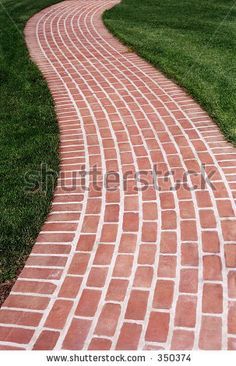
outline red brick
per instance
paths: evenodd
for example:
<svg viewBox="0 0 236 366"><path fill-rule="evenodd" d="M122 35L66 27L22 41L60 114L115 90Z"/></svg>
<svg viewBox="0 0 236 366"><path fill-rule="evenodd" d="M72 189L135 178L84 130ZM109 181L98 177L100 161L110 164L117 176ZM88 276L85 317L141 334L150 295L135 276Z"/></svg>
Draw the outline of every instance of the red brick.
<svg viewBox="0 0 236 366"><path fill-rule="evenodd" d="M63 342L62 349L71 350L82 350L89 331L91 325L91 321L90 320L80 319L73 319L73 320Z"/></svg>
<svg viewBox="0 0 236 366"><path fill-rule="evenodd" d="M143 320L145 316L147 307L149 292L138 290L132 290L128 303L125 316L126 319L141 320Z"/></svg>
<svg viewBox="0 0 236 366"><path fill-rule="evenodd" d="M147 189L142 191L142 197L143 201L155 201L157 198L156 190L155 187L149 186Z"/></svg>
<svg viewBox="0 0 236 366"><path fill-rule="evenodd" d="M196 323L196 314L197 298L192 296L184 295L180 295L177 302L176 312L175 319L175 324L176 326L185 327L194 327Z"/></svg>
<svg viewBox="0 0 236 366"><path fill-rule="evenodd" d="M38 256L34 255L29 257L26 263L27 266L41 266L46 267L48 266L63 267L66 265L67 259L66 257L48 256Z"/></svg>
<svg viewBox="0 0 236 366"><path fill-rule="evenodd" d="M43 268L29 268L25 267L22 271L20 275L20 278L25 279L23 278L36 279L51 279L55 280L60 279L62 274L62 270L57 269Z"/></svg>
<svg viewBox="0 0 236 366"><path fill-rule="evenodd" d="M121 311L120 305L116 304L106 303L108 304L105 304L100 315L96 326L95 333L97 335L101 335L109 337L111 337L114 335L117 325L118 320L120 315L120 311Z"/></svg>
<svg viewBox="0 0 236 366"><path fill-rule="evenodd" d="M205 252L214 253L218 253L220 250L220 244L219 240L218 233L213 231L204 231L202 234L202 239L203 251Z"/></svg>
<svg viewBox="0 0 236 366"><path fill-rule="evenodd" d="M80 230L84 233L96 233L97 231L99 220L99 216L88 215L84 217L84 221L83 223L82 230Z"/></svg>
<svg viewBox="0 0 236 366"><path fill-rule="evenodd" d="M48 282L33 281L25 281L18 278L18 279L14 285L13 288L13 292L32 293L49 294L53 294L56 288L56 285L52 283Z"/></svg>
<svg viewBox="0 0 236 366"><path fill-rule="evenodd" d="M8 327L2 327L4 326L0 327L0 341L7 342L12 342L20 344L25 344L29 343L34 333L34 330L22 328Z"/></svg>
<svg viewBox="0 0 236 366"><path fill-rule="evenodd" d="M71 245L69 244L35 244L32 250L32 253L37 254L66 254L70 253L71 249Z"/></svg>
<svg viewBox="0 0 236 366"><path fill-rule="evenodd" d="M161 240L160 247L161 253L172 253L172 254L176 253L177 247L177 237L176 232L171 232L173 231L168 232L168 231L166 232L162 232L161 235Z"/></svg>
<svg viewBox="0 0 236 366"><path fill-rule="evenodd" d="M139 228L139 214L137 213L132 213L128 212L130 213L125 213L123 219L123 230L126 232L137 232Z"/></svg>
<svg viewBox="0 0 236 366"><path fill-rule="evenodd" d="M222 285L218 284L204 284L203 291L203 298L202 302L203 308L203 312L208 313L222 313L223 309L223 292Z"/></svg>
<svg viewBox="0 0 236 366"><path fill-rule="evenodd" d="M156 284L155 290L154 294L153 307L159 309L170 309L172 304L173 299L174 287L174 283L173 281L165 280L158 280Z"/></svg>
<svg viewBox="0 0 236 366"><path fill-rule="evenodd" d="M145 242L156 242L157 236L157 223L149 222L144 222L142 228L142 241Z"/></svg>
<svg viewBox="0 0 236 366"><path fill-rule="evenodd" d="M172 230L176 229L177 224L176 221L176 212L172 210L162 211L162 229L167 230Z"/></svg>
<svg viewBox="0 0 236 366"><path fill-rule="evenodd" d="M71 213L73 212L77 212L81 211L82 207L83 206L79 203L71 204L56 204L54 203L51 209L52 213L56 211L56 212L63 211L70 211Z"/></svg>
<svg viewBox="0 0 236 366"><path fill-rule="evenodd" d="M236 245L234 244L228 244L230 245L225 245L224 250L225 248L225 252L226 266L229 268L235 268L236 266Z"/></svg>
<svg viewBox="0 0 236 366"><path fill-rule="evenodd" d="M202 318L199 343L199 348L203 350L220 350L221 348L221 337L222 325L222 321L221 319L217 317L207 316L203 316Z"/></svg>
<svg viewBox="0 0 236 366"><path fill-rule="evenodd" d="M202 210L199 212L200 218L201 227L205 229L210 228L215 228L216 226L216 222L213 210Z"/></svg>
<svg viewBox="0 0 236 366"><path fill-rule="evenodd" d="M131 273L133 264L133 256L127 255L118 255L116 260L114 269L113 274L114 277L129 277Z"/></svg>
<svg viewBox="0 0 236 366"><path fill-rule="evenodd" d="M117 171L118 169L118 164L116 159L112 160L108 160L104 163L106 163L106 168L108 172L110 172Z"/></svg>
<svg viewBox="0 0 236 366"><path fill-rule="evenodd" d="M228 350L236 350L236 339L234 338L228 338Z"/></svg>
<svg viewBox="0 0 236 366"><path fill-rule="evenodd" d="M122 253L134 253L136 248L137 240L137 235L132 233L125 233L123 234L122 234L120 243L119 248L119 252Z"/></svg>
<svg viewBox="0 0 236 366"><path fill-rule="evenodd" d="M184 241L196 241L197 239L196 223L193 221L191 221L185 220L181 222L181 239Z"/></svg>
<svg viewBox="0 0 236 366"><path fill-rule="evenodd" d="M228 313L228 332L231 334L236 334L236 302L230 301L228 307L229 308Z"/></svg>
<svg viewBox="0 0 236 366"><path fill-rule="evenodd" d="M110 283L107 291L106 300L111 301L123 301L125 297L126 292L128 285L128 280L118 279L112 279Z"/></svg>
<svg viewBox="0 0 236 366"><path fill-rule="evenodd" d="M124 153L120 154L121 156L121 160L123 164L133 164L133 158L132 153ZM113 124L113 129L114 127L114 122ZM123 130L123 127L121 123L122 128Z"/></svg>
<svg viewBox="0 0 236 366"><path fill-rule="evenodd" d="M147 202L143 203L143 216L144 220L156 220L157 218L157 204L152 202Z"/></svg>
<svg viewBox="0 0 236 366"><path fill-rule="evenodd" d="M108 270L108 268L104 267L92 267L90 270L90 271L86 285L89 287L102 287L104 286Z"/></svg>
<svg viewBox="0 0 236 366"><path fill-rule="evenodd" d="M148 265L152 265L154 262L155 260L156 248L157 250L156 245L152 244L147 244L143 245L140 245L139 249L138 264Z"/></svg>
<svg viewBox="0 0 236 366"><path fill-rule="evenodd" d="M234 217L234 213L232 207L231 201L229 200L220 200L218 201L217 202L217 206L220 217Z"/></svg>
<svg viewBox="0 0 236 366"><path fill-rule="evenodd" d="M78 253L74 255L73 259L68 271L68 274L79 275L83 275L86 271L90 256L88 254L84 253Z"/></svg>
<svg viewBox="0 0 236 366"><path fill-rule="evenodd" d="M212 158L209 153L205 152L201 152L203 153L198 153L198 155L200 159L203 164L212 164L214 163ZM216 167L215 170L216 171L217 171ZM214 171L213 168L212 170ZM215 179L215 176L214 177Z"/></svg>
<svg viewBox="0 0 236 366"><path fill-rule="evenodd" d="M185 163L186 166L188 171L192 172L193 171L196 175L196 173L200 173L200 168L199 163L196 159L192 159L190 160L186 160Z"/></svg>
<svg viewBox="0 0 236 366"><path fill-rule="evenodd" d="M148 158L144 158L142 157L137 159L138 166L140 170L141 171L145 169L146 169L150 170L151 166L150 167L150 162Z"/></svg>
<svg viewBox="0 0 236 366"><path fill-rule="evenodd" d="M126 197L125 198L124 203L124 207L125 211L138 211L139 209L139 205L138 196L128 196Z"/></svg>
<svg viewBox="0 0 236 366"><path fill-rule="evenodd" d="M91 317L95 315L101 295L101 291L95 290L84 289L79 301L75 314L74 315Z"/></svg>
<svg viewBox="0 0 236 366"><path fill-rule="evenodd" d="M131 323L124 323L122 326L121 330L116 347L117 350L136 350L138 347L138 345L142 329L142 326L137 324Z"/></svg>
<svg viewBox="0 0 236 366"><path fill-rule="evenodd" d="M51 209L51 211L53 214L56 210L56 212L65 211L76 212L76 213L81 211L82 207L82 204L78 203L72 204L56 204L54 203Z"/></svg>
<svg viewBox="0 0 236 366"><path fill-rule="evenodd" d="M88 251L88 252L92 251L95 241L95 235L85 235L81 234L79 239L78 241L76 250L81 251Z"/></svg>
<svg viewBox="0 0 236 366"><path fill-rule="evenodd" d="M115 224L104 224L103 227L101 236L101 240L100 241L104 243L108 242L113 243L116 241L117 233L118 226Z"/></svg>
<svg viewBox="0 0 236 366"><path fill-rule="evenodd" d="M229 271L228 276L228 296L232 298L236 298L236 271Z"/></svg>
<svg viewBox="0 0 236 366"><path fill-rule="evenodd" d="M36 342L33 347L33 350L53 350L55 346L60 335L60 333L55 331L51 331L45 330L41 332Z"/></svg>
<svg viewBox="0 0 236 366"><path fill-rule="evenodd" d="M47 232L50 231L62 231L66 232L75 231L77 227L77 224L75 223L56 223L47 222L43 225L42 230L43 231Z"/></svg>
<svg viewBox="0 0 236 366"><path fill-rule="evenodd" d="M234 220L226 220L221 223L223 234L224 240L229 241L236 241L236 221Z"/></svg>
<svg viewBox="0 0 236 366"><path fill-rule="evenodd" d="M162 255L159 257L159 261L157 273L159 277L165 277L174 278L176 274L176 257L174 256L166 256Z"/></svg>
<svg viewBox="0 0 236 366"><path fill-rule="evenodd" d="M107 222L118 222L119 218L119 216L120 206L117 204L110 204L112 205L107 205L105 211L105 216L104 221Z"/></svg>
<svg viewBox="0 0 236 366"><path fill-rule="evenodd" d="M146 341L155 342L166 342L168 334L169 328L169 314L167 313L156 312L152 312L149 319L148 327L146 332L145 339Z"/></svg>
<svg viewBox="0 0 236 366"><path fill-rule="evenodd" d="M76 212L72 213L54 213L50 214L47 218L47 221L63 221L61 222L70 221L78 221L80 217L80 213L79 212Z"/></svg>
<svg viewBox="0 0 236 366"><path fill-rule="evenodd" d="M133 179L128 179L127 181L126 177L123 182L123 188L126 195L132 195L132 196L137 193L137 181ZM134 166L130 166L126 165L128 166L124 166L122 170L124 175L127 173L134 175L135 174L135 170ZM139 214L132 213L129 216L127 212L128 221L127 219L127 225L131 224L131 217L136 218L134 217ZM128 231L130 230L125 230ZM135 229L134 231L136 231Z"/></svg>
<svg viewBox="0 0 236 366"><path fill-rule="evenodd" d="M25 348L21 347L16 347L8 345L4 346L5 345L0 345L0 350L9 350L7 351L12 350L19 350L17 351L21 350L25 350Z"/></svg>
<svg viewBox="0 0 236 366"><path fill-rule="evenodd" d="M5 300L4 305L5 307L20 308L30 309L35 310L44 310L47 306L50 300L48 297L29 296L19 295L14 295L12 294Z"/></svg>
<svg viewBox="0 0 236 366"><path fill-rule="evenodd" d="M58 299L60 300L56 300L46 320L45 325L46 327L56 329L62 329L64 326L70 311L73 304L73 302L72 301L62 300Z"/></svg>
<svg viewBox="0 0 236 366"><path fill-rule="evenodd" d="M101 210L101 201L102 203L101 199L97 198L93 199L88 199L87 202L86 213L89 214L99 214Z"/></svg>
<svg viewBox="0 0 236 366"><path fill-rule="evenodd" d="M159 350L163 350L166 348L159 346L157 346L153 344L145 344L144 348L142 349L145 350L154 351Z"/></svg>
<svg viewBox="0 0 236 366"><path fill-rule="evenodd" d="M191 350L193 349L194 341L194 332L193 332L186 330L174 330L171 346L171 349L174 350Z"/></svg>
<svg viewBox="0 0 236 366"><path fill-rule="evenodd" d="M179 183L179 187L177 191L177 193L176 191L179 200L187 199L190 200L192 199L192 195L190 191L185 189L187 188L186 187L184 183L180 184Z"/></svg>
<svg viewBox="0 0 236 366"><path fill-rule="evenodd" d="M26 311L11 310L5 309L1 309L0 314L0 323L11 324L15 324L25 326L34 326L36 327L39 323L42 317L42 314L34 312Z"/></svg>
<svg viewBox="0 0 236 366"><path fill-rule="evenodd" d="M161 208L164 209L168 209L175 208L174 198L173 193L160 193L160 198Z"/></svg>
<svg viewBox="0 0 236 366"><path fill-rule="evenodd" d="M198 206L201 208L212 207L212 204L209 192L205 191L198 191L197 193L196 191L196 195Z"/></svg>
<svg viewBox="0 0 236 366"><path fill-rule="evenodd" d="M192 142L195 148L199 153L199 151L203 151L207 150L206 146L205 146L204 142L203 142L199 140L193 140Z"/></svg>
<svg viewBox="0 0 236 366"><path fill-rule="evenodd" d="M178 145L181 146L188 146L188 142L186 138L183 136L175 136L175 139ZM193 161L190 162L192 163L187 166L188 169L195 169L197 172L197 167L198 165L193 164ZM186 160L186 164L189 161L191 160ZM176 111L175 114L177 113Z"/></svg>
<svg viewBox="0 0 236 366"><path fill-rule="evenodd" d="M94 265L109 265L111 262L114 250L114 245L104 244L99 244L98 249L97 249L94 261Z"/></svg>
<svg viewBox="0 0 236 366"><path fill-rule="evenodd" d="M210 255L206 256L203 256L203 276L204 280L213 280L217 281L218 280L222 280L222 266L221 259L219 256L215 255Z"/></svg>
<svg viewBox="0 0 236 366"><path fill-rule="evenodd" d="M194 207L193 203L189 201L180 201L179 204L180 213L180 217L183 219L195 218L195 214Z"/></svg>
<svg viewBox="0 0 236 366"><path fill-rule="evenodd" d="M151 285L152 280L153 276L153 268L148 266L148 267L141 266L137 268L135 275L133 287L150 287Z"/></svg>
<svg viewBox="0 0 236 366"><path fill-rule="evenodd" d="M73 241L74 235L73 233L40 233L37 239L37 243L66 243L66 242L70 243Z"/></svg>
<svg viewBox="0 0 236 366"><path fill-rule="evenodd" d="M101 338L93 338L91 341L90 346L89 344L88 350L95 350L99 351L106 350L110 350L112 343L110 340Z"/></svg>
<svg viewBox="0 0 236 366"><path fill-rule="evenodd" d="M198 264L198 246L197 244L189 243L183 243L181 247L181 265L184 266L197 266Z"/></svg>
<svg viewBox="0 0 236 366"><path fill-rule="evenodd" d="M64 281L61 288L59 293L59 297L70 298L75 298L77 295L81 286L82 281L82 277L73 277L67 276Z"/></svg>
<svg viewBox="0 0 236 366"><path fill-rule="evenodd" d="M198 270L196 269L182 269L180 272L180 281L179 290L180 292L189 293L197 293L198 289Z"/></svg>

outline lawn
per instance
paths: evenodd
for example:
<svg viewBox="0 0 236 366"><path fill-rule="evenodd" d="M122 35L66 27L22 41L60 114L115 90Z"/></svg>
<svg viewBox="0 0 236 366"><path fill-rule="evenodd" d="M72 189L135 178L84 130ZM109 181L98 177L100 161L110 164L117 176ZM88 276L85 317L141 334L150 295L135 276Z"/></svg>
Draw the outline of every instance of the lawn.
<svg viewBox="0 0 236 366"><path fill-rule="evenodd" d="M47 164L49 168L58 171L58 144L59 140L58 133L58 128L55 117L52 99L46 84L37 68L29 59L23 35L23 29L28 18L46 6L56 3L59 0L42 0L38 1L26 0L3 0L0 4L0 207L1 211L0 216L0 302L4 299L30 251L42 224L49 209L53 188L44 193L36 188L32 193L25 189L25 176L28 172L40 170L41 163Z"/></svg>
<svg viewBox="0 0 236 366"><path fill-rule="evenodd" d="M108 29L123 42L179 84L187 89L188 91L218 123L227 140L236 143L236 21L236 0L123 0L122 2L110 10L104 13L104 22Z"/></svg>

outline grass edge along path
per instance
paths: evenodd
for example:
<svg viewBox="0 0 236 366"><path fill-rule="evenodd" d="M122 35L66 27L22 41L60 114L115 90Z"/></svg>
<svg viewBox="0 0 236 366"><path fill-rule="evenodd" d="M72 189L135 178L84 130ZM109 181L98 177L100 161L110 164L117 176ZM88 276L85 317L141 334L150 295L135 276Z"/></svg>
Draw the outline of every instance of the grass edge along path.
<svg viewBox="0 0 236 366"><path fill-rule="evenodd" d="M38 179L45 188L47 177L40 172L42 164L57 173L59 169L58 147L59 143L59 133L55 115L53 101L46 83L38 69L30 59L23 35L25 24L29 18L44 8L59 2L58 0L42 0L38 2L30 0L2 0L0 4L0 131L0 203L1 210L0 219L0 304L4 301L31 250L37 236L49 210L53 192L54 184L51 183L45 193L41 190L40 185L34 184ZM25 177L28 177L29 184L28 189Z"/></svg>

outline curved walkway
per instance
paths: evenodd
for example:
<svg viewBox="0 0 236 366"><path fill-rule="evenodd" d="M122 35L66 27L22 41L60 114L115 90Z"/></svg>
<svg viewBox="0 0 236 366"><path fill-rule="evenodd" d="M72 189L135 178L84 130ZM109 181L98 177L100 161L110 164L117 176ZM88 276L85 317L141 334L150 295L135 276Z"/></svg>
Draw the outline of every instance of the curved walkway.
<svg viewBox="0 0 236 366"><path fill-rule="evenodd" d="M39 236L25 267L0 312L0 349L186 349L236 349L236 228L234 198L236 194L236 150L225 142L217 127L208 116L186 93L150 65L128 50L109 34L102 23L101 14L118 1L110 0L74 0L63 2L42 11L28 22L25 33L31 56L45 75L54 99L61 133L61 172L50 214ZM141 190L136 188L135 172L140 172L140 177L146 181ZM202 163L210 180L205 184L201 175ZM72 173L77 172L77 185ZM158 173L152 173L156 164ZM158 188L153 185L153 175ZM188 189L193 184L195 189Z"/></svg>

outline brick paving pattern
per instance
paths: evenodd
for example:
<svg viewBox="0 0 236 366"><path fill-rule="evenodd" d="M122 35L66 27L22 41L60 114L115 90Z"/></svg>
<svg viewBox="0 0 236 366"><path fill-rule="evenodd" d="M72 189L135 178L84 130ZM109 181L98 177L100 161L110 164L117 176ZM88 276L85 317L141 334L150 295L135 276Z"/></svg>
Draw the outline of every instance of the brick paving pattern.
<svg viewBox="0 0 236 366"><path fill-rule="evenodd" d="M31 56L45 76L54 99L61 135L60 155L61 159L61 171L50 214L38 237L31 254L11 293L0 310L0 349L34 349L101 350L212 349L236 349L236 228L234 199L236 195L236 150L225 141L217 127L205 112L180 88L116 40L104 27L101 17L104 10L116 4L116 0L80 0L63 2L48 8L31 18L26 27L25 34ZM87 171L96 164L103 173L113 171L119 173L143 171L148 172L149 184L146 190L134 190L135 180L130 176L125 187L121 184L114 191L102 186L102 190L94 189L91 175L86 175L85 180L90 189L83 191L81 180L73 191L64 191L63 184L72 182L71 173L85 166ZM214 187L208 184L202 190L199 184L202 164L206 164L207 173L214 171L211 181ZM187 169L193 172L186 179L197 187L193 190L187 190L180 178ZM160 189L154 189L152 181L152 168L156 163L161 171L157 178ZM164 179L164 174L171 170L174 174ZM170 189L180 179L178 190Z"/></svg>

